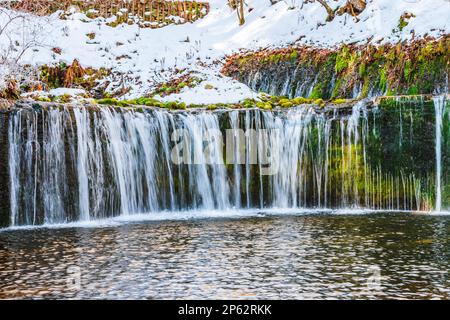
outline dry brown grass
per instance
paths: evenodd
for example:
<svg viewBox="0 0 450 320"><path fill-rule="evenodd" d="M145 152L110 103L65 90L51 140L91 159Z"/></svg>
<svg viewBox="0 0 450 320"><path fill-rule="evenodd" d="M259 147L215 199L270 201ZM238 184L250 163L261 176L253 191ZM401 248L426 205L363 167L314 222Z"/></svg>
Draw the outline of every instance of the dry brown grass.
<svg viewBox="0 0 450 320"><path fill-rule="evenodd" d="M68 88L72 87L74 80L75 79L83 77L86 73L84 69L76 59L72 62L72 63L67 69L64 80L64 86Z"/></svg>

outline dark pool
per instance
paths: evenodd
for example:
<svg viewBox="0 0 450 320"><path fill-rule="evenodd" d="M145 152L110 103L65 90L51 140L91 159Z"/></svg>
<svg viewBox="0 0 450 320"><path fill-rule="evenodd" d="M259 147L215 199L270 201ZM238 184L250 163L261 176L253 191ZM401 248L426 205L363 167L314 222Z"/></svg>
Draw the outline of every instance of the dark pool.
<svg viewBox="0 0 450 320"><path fill-rule="evenodd" d="M266 215L236 218L193 219L173 221L155 221L124 223L115 226L12 230L0 231L0 298L35 298L180 299L360 299L364 298L381 299L450 299L449 263L450 259L450 217L418 215L403 213L356 214Z"/></svg>

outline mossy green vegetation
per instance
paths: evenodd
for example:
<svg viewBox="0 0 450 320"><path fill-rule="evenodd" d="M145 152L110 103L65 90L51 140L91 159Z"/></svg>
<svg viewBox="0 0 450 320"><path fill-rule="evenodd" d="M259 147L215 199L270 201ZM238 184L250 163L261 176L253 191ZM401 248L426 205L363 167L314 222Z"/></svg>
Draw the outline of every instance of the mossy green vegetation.
<svg viewBox="0 0 450 320"><path fill-rule="evenodd" d="M403 31L403 30L409 23L409 19L414 18L415 16L415 15L411 13L405 12L400 17L398 24L398 29L399 31Z"/></svg>
<svg viewBox="0 0 450 320"><path fill-rule="evenodd" d="M96 104L120 107L146 106L153 107L181 110L186 109L187 105L183 102L172 101L166 102L162 102L152 98L148 98L142 97L144 98L140 98L131 100L120 100L113 98L107 98L96 100L95 101Z"/></svg>
<svg viewBox="0 0 450 320"><path fill-rule="evenodd" d="M172 94L181 92L185 88L194 88L204 80L200 78L190 74L186 74L179 77L173 79L168 82L160 84L151 94L152 97L158 95L162 97ZM213 85L207 84L205 86L206 89L213 89Z"/></svg>
<svg viewBox="0 0 450 320"><path fill-rule="evenodd" d="M115 106L122 107L127 107L131 105L126 101L116 100L118 99L112 98L103 98L105 99L96 100L96 103L103 105Z"/></svg>
<svg viewBox="0 0 450 320"><path fill-rule="evenodd" d="M227 109L258 108L264 110L281 109L290 108L303 105L314 105L321 108L328 104L331 106L334 105L341 105L347 103L351 104L353 100L339 99L327 101L320 98L314 99L310 98L298 97L290 99L284 96L274 96L263 94L257 99L245 99L238 103L226 103L204 104L188 104L178 101L171 101L163 102L153 98L143 97L131 100L120 100L113 98L106 98L93 101L97 104L118 107L123 107L136 108L144 106L161 108L173 110L180 110L200 108L208 110Z"/></svg>
<svg viewBox="0 0 450 320"><path fill-rule="evenodd" d="M326 49L306 46L262 51L230 56L222 71L224 74L246 83L252 83L253 89L260 91L263 84L271 90L270 94L279 94L283 88L283 84L288 81L293 89L291 93L291 97L298 94L295 89L299 87L311 87L309 98L314 99L328 99L351 98L355 97L355 91L362 98L372 95L430 94L446 85L450 69L450 36L446 35L438 39L421 39L406 43L375 45L371 44L359 46L351 45L344 45L336 49ZM260 78L265 76L264 81L251 82L251 77L257 72ZM404 15L402 26L413 16ZM311 75L306 77L298 75Z"/></svg>

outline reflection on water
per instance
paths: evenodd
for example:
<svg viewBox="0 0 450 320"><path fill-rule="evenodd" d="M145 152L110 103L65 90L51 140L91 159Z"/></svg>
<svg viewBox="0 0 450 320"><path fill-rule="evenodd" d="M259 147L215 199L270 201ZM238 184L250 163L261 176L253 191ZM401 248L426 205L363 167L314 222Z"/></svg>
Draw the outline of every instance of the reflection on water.
<svg viewBox="0 0 450 320"><path fill-rule="evenodd" d="M0 232L0 298L148 298L152 299L187 298L205 298L252 299L258 298L291 299L337 298L342 299L369 298L450 298L450 283L448 265L450 258L450 217L387 213L363 215L318 215L254 217L238 219L213 219L130 223L112 227L17 230Z"/></svg>

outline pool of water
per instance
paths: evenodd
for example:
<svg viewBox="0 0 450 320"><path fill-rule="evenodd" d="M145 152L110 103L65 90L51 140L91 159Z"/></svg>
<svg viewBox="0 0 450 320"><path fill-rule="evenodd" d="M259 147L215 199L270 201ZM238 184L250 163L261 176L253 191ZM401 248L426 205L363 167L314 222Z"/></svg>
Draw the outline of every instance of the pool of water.
<svg viewBox="0 0 450 320"><path fill-rule="evenodd" d="M204 299L355 299L450 298L449 262L450 258L450 216L439 216L404 213L329 214L328 213L266 214L262 213L240 216L137 221L123 221L115 224L75 225L62 228L37 228L0 231L0 298L71 298Z"/></svg>

